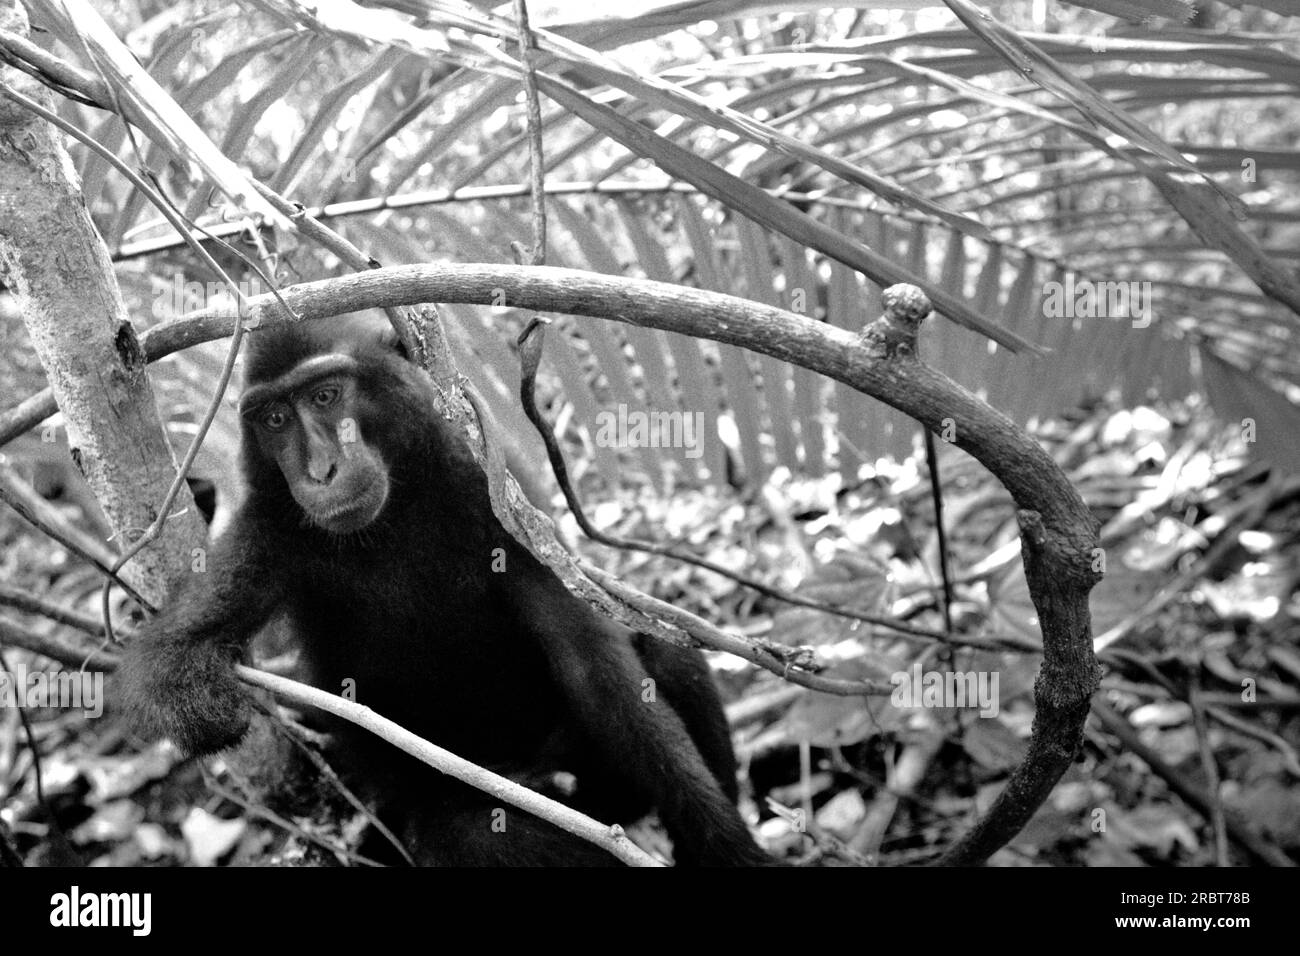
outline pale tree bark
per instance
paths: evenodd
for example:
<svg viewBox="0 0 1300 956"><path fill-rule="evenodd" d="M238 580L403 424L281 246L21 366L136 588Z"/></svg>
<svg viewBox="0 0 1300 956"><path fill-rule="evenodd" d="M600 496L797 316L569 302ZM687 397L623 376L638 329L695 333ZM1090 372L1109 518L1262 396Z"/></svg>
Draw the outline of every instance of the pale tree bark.
<svg viewBox="0 0 1300 956"><path fill-rule="evenodd" d="M36 352L45 369L65 422L68 450L116 532L119 551L151 524L175 474L175 463L145 370L146 361L128 317L105 247L88 214L76 173L58 131L7 99L0 99L0 276L16 296ZM151 602L162 599L166 571L189 563L190 548L203 543L205 531L188 491L183 488L173 510L185 512L169 521L162 536L126 566L123 576ZM0 80L48 107L51 99L46 89L21 71L0 66ZM28 19L16 0L0 0L0 27L27 36Z"/></svg>

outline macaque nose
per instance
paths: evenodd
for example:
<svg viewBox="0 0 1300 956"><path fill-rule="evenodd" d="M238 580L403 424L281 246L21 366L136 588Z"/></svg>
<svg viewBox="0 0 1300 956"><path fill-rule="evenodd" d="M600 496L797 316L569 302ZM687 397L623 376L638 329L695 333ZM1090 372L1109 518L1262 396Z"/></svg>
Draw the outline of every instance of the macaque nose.
<svg viewBox="0 0 1300 956"><path fill-rule="evenodd" d="M337 465L332 461L312 459L308 463L308 473L311 479L319 484L326 485L332 482L337 473Z"/></svg>

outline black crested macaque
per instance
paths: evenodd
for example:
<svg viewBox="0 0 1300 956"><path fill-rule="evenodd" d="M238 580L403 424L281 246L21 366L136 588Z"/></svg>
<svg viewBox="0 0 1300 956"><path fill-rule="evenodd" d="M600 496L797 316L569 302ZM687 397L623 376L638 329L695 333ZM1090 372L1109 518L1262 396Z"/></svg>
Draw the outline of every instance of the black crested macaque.
<svg viewBox="0 0 1300 956"><path fill-rule="evenodd" d="M611 623L578 598L503 529L490 508L486 480L459 432L435 411L433 382L400 352L393 334L372 323L351 319L304 323L250 334L242 406L242 463L249 491L226 531L212 544L205 570L174 584L167 606L131 641L119 676L129 714L143 734L169 737L190 754L209 754L238 743L247 729L252 707L232 668L273 615L287 615L311 684L336 693L352 687L359 701L442 747L520 781L577 780L561 799L605 822L630 822L655 807L673 841L678 865L759 865L773 862L754 842L736 807L736 765L724 714L703 657ZM510 806L501 832L500 802L433 770L362 730L340 721L336 759L420 865L610 865L618 862L604 851Z"/></svg>

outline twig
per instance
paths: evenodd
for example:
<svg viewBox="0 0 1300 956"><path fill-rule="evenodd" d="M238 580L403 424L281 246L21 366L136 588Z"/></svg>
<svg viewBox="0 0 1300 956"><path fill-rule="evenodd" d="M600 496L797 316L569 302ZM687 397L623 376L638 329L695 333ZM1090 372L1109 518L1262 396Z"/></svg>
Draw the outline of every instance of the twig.
<svg viewBox="0 0 1300 956"><path fill-rule="evenodd" d="M526 415L544 442L552 469L570 510L582 531L593 540L609 547L666 557L708 570L772 599L887 628L908 635L938 641L950 641L950 637L942 632L917 627L884 616L868 614L810 599L776 588L669 545L612 536L596 528L587 517L570 479L563 453L552 430L537 406L535 396L535 380L542 352L544 321L534 317L519 335L521 368L520 397Z"/></svg>
<svg viewBox="0 0 1300 956"><path fill-rule="evenodd" d="M1209 803L1209 819L1214 836L1216 864L1221 867L1230 866L1219 772L1209 740L1205 709L1199 695L1198 678L1194 678L1189 690L1189 702L1192 712L1202 769L1206 779L1206 792Z"/></svg>
<svg viewBox="0 0 1300 956"><path fill-rule="evenodd" d="M363 251L336 231L324 225L303 206L284 197L250 175L250 180L261 196L274 208L292 221L300 233L336 256L342 265L359 270L381 268L383 263ZM413 362L428 369L434 353L427 339L427 331L413 306L384 308L387 318Z"/></svg>
<svg viewBox="0 0 1300 956"><path fill-rule="evenodd" d="M940 481L938 454L933 433L927 429L923 429L927 461L929 465L930 482L937 540L938 555L943 589L942 610L946 632L951 634L953 630L952 605L955 599L944 519L942 491Z"/></svg>
<svg viewBox="0 0 1300 956"><path fill-rule="evenodd" d="M152 609L148 602L112 568L115 556L99 542L72 526L53 508L16 476L9 466L0 464L0 499L31 525L98 570L112 582L120 586L134 600L144 607Z"/></svg>
<svg viewBox="0 0 1300 956"><path fill-rule="evenodd" d="M312 706L358 725L445 774L528 812L604 849L629 866L658 866L662 865L630 841L618 825L606 826L575 810L472 763L421 738L367 707L294 681L239 664L237 673L246 683L270 691L279 697L299 705Z"/></svg>
<svg viewBox="0 0 1300 956"><path fill-rule="evenodd" d="M47 801L44 785L41 754L37 744L34 732L25 706L18 706L17 710L31 756L34 775L35 792L37 800L48 815L53 826L62 829L60 824ZM16 678L9 666L1 648L0 650L0 670L17 693Z"/></svg>
<svg viewBox="0 0 1300 956"><path fill-rule="evenodd" d="M245 813L258 817L307 842L315 844L333 855L353 860L369 867L382 867L380 863L365 857L345 846L333 844L328 840L281 816L262 804L254 802L221 785L205 764L199 763L206 787L218 796L239 806ZM247 786L247 782L227 766L227 771L237 778L241 784Z"/></svg>
<svg viewBox="0 0 1300 956"><path fill-rule="evenodd" d="M814 845L813 849L802 856L798 862L798 866L807 866L820 860L829 857L841 860L855 867L868 867L873 865L871 861L854 851L839 838L820 827L806 809L795 810L768 796L764 802L774 814L790 823L791 827L812 841Z"/></svg>
<svg viewBox="0 0 1300 956"><path fill-rule="evenodd" d="M1300 707L1300 698L1256 698L1249 702L1243 700L1240 694L1208 693L1198 687L1197 694L1209 717L1229 728L1265 743L1279 752L1285 769L1294 777L1300 779L1300 760L1294 747L1288 742L1263 728L1256 727L1224 710L1224 707L1249 706L1252 710L1259 707ZM1141 668L1156 684L1157 688L1135 685L1112 678L1103 681L1103 686L1110 686L1135 694L1154 697L1161 696L1177 700L1184 699L1184 693L1145 657L1121 648L1113 647L1103 654L1103 659L1114 658Z"/></svg>
<svg viewBox="0 0 1300 956"><path fill-rule="evenodd" d="M117 666L117 657L92 646L72 646L53 636L39 634L29 630L5 618L0 617L0 643L28 650L72 667L83 667L91 657L98 655L96 666L106 672L113 672Z"/></svg>
<svg viewBox="0 0 1300 956"><path fill-rule="evenodd" d="M1198 691L1198 696L1209 717L1231 730L1257 740L1276 750L1281 758L1283 767L1294 778L1300 781L1300 757L1292 744L1279 736L1263 728L1255 726L1231 714L1219 707L1209 705L1210 695ZM1256 699L1255 704L1265 706L1269 705Z"/></svg>
<svg viewBox="0 0 1300 956"><path fill-rule="evenodd" d="M11 607L22 612L41 616L53 621L97 637L102 633L100 621L93 618L64 608L36 595L0 581L0 605Z"/></svg>
<svg viewBox="0 0 1300 956"><path fill-rule="evenodd" d="M372 809L368 806L347 787L327 761L302 738L298 729L260 701L255 699L255 703L267 717L270 725L287 739L306 756L320 774L352 807L366 817L375 828L397 851L408 865L415 866L414 862L404 846L392 831L377 817Z"/></svg>
<svg viewBox="0 0 1300 956"><path fill-rule="evenodd" d="M1212 800L1201 788L1197 787L1165 762L1154 750L1143 743L1129 722L1099 698L1094 698L1091 705L1092 712L1106 729L1119 738L1123 745L1141 759L1180 797L1208 820L1212 812ZM1244 849L1260 862L1276 867L1295 867L1294 863L1281 850L1266 843L1254 832L1252 828L1235 814L1224 810L1224 825L1229 835Z"/></svg>
<svg viewBox="0 0 1300 956"><path fill-rule="evenodd" d="M696 615L633 589L611 574L579 558L578 565L590 578L619 598L650 616L661 619L679 628L705 647L733 654L800 686L840 696L889 696L894 689L891 684L869 681L854 681L822 677L807 670L805 662L796 658L806 652L791 648L779 647L737 635L729 634Z"/></svg>

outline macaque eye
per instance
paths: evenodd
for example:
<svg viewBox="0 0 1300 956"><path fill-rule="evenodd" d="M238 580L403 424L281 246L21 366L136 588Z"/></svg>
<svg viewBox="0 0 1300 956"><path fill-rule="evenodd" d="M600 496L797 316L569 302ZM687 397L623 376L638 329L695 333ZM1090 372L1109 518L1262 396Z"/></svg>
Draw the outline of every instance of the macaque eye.
<svg viewBox="0 0 1300 956"><path fill-rule="evenodd" d="M311 400L314 405L321 408L328 407L336 401L339 395L339 389L334 386L328 386L317 389L312 395Z"/></svg>
<svg viewBox="0 0 1300 956"><path fill-rule="evenodd" d="M277 431L285 427L288 421L288 416L282 409L273 409L262 416L262 424L268 429L272 431Z"/></svg>

